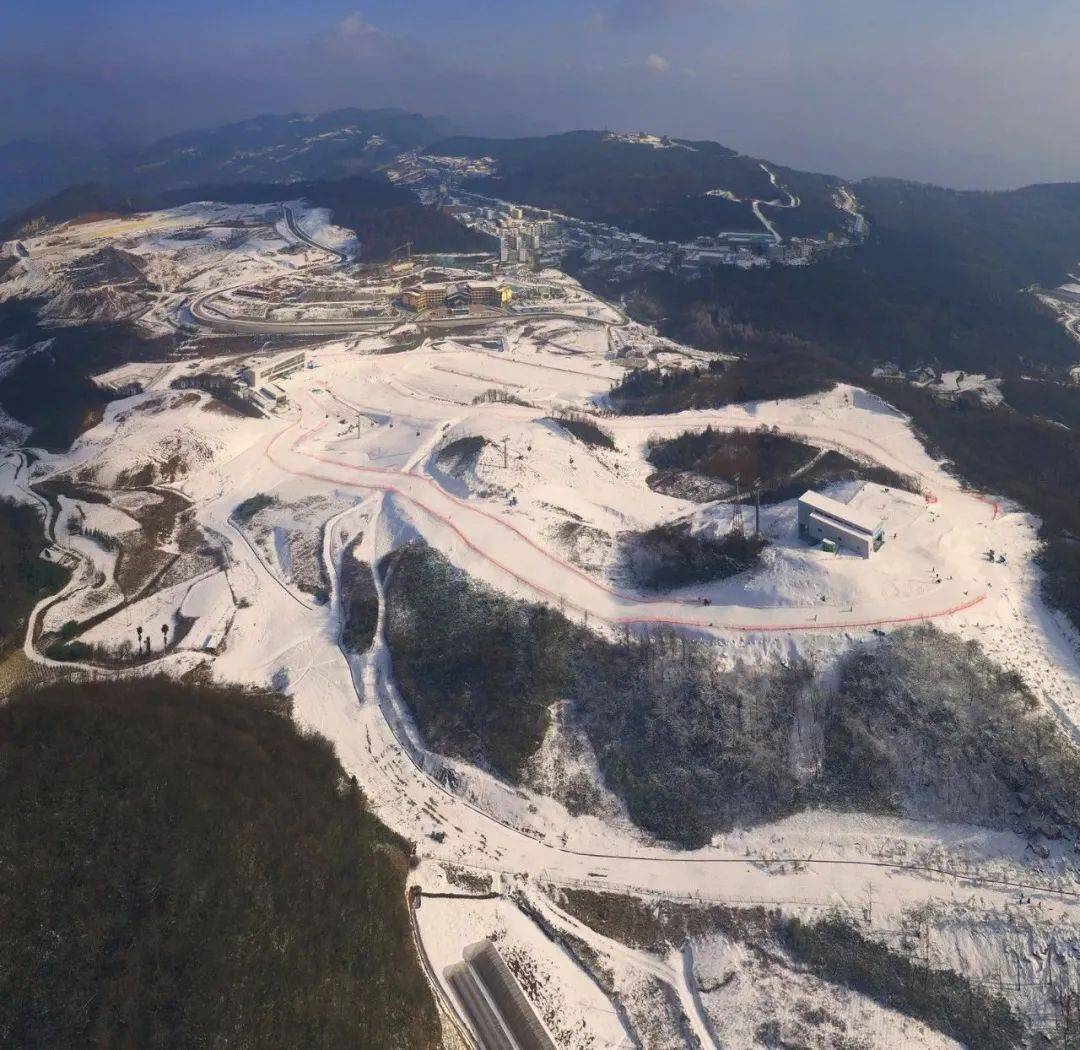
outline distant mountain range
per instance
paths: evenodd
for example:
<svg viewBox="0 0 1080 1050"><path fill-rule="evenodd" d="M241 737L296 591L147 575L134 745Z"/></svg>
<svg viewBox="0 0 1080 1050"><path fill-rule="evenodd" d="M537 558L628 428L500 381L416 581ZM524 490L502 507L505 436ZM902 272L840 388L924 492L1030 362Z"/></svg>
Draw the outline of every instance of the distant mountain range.
<svg viewBox="0 0 1080 1050"><path fill-rule="evenodd" d="M144 147L119 147L106 144L41 142L23 139L0 146L0 218L75 184L93 182L137 192L147 193L204 183L247 182L288 182L306 179L335 179L375 170L406 150L422 147L454 130L446 119L425 117L397 109L366 110L350 108L317 115L295 114L261 116L236 123L169 136Z"/></svg>
<svg viewBox="0 0 1080 1050"><path fill-rule="evenodd" d="M499 173L487 191L512 199L552 207L575 216L610 223L659 239L687 240L704 233L763 229L752 209L753 200L786 200L788 191L797 195L801 207L770 212L782 235L823 234L841 229L846 218L833 201L842 179L804 172L745 156L719 144L585 131L539 137L506 139L451 136L450 122L394 109L343 109L319 115L267 115L236 123L174 135L140 148L44 143L26 140L7 144L0 152L0 220L74 185L93 183L121 192L146 195L204 184L271 183L337 179L380 171L402 153L417 149L449 155L490 156L499 160Z"/></svg>
<svg viewBox="0 0 1080 1050"><path fill-rule="evenodd" d="M760 337L813 343L865 366L884 361L910 367L925 363L1001 374L1030 366L1063 375L1077 362L1077 345L1050 309L1024 290L1036 285L1053 289L1080 264L1080 183L1040 185L1002 192L957 191L893 179L843 180L744 155L715 142L595 130L506 139L456 136L447 121L391 109L344 109L320 115L269 116L168 137L139 150L100 150L92 157L63 164L63 153L29 145L0 153L0 205L28 194L27 174L47 168L61 192L0 222L0 237L10 237L30 221L62 221L89 212L125 212L203 196L272 200L301 196L333 210L336 221L357 230L373 258L407 239L432 250L483 246L484 239L388 180L385 173L402 153L494 159L492 174L467 180L466 188L510 201L540 206L662 240L684 242L721 232L775 230L780 237L828 238L850 230L856 214L864 225L858 246L828 253L812 266L774 267L749 273L723 265L696 281L679 274L647 273L601 290L638 300L677 337L706 346L742 344ZM575 271L601 288L610 274Z"/></svg>
<svg viewBox="0 0 1080 1050"><path fill-rule="evenodd" d="M1035 265L1027 280L1050 281L1061 279L1063 256L1077 257L1075 232L1067 214L1061 227L1061 209L1070 209L1077 194L1068 187L1036 187L1001 193L957 192L891 180L866 180L852 184L836 176L800 171L769 160L746 156L715 142L588 130L524 138L484 138L455 135L449 121L394 109L345 108L322 114L265 115L232 124L176 134L139 148L19 141L0 148L0 219L31 216L35 204L55 193L72 208L86 184L96 184L101 197L137 199L202 185L326 181L379 172L411 149L451 156L491 157L497 161L496 175L473 184L492 196L551 208L578 217L610 224L657 239L685 241L722 231L762 231L754 202L779 202L767 207L767 217L780 235L823 237L843 231L852 217L840 207L840 191L849 187L860 201L885 203L889 210L905 199L909 212L934 216L934 221L979 237L989 223L1025 243L1022 252Z"/></svg>
<svg viewBox="0 0 1080 1050"><path fill-rule="evenodd" d="M763 231L754 202L780 202L766 206L766 216L780 235L824 237L844 231L852 217L841 206L841 191L851 190L862 206L888 213L872 217L875 222L941 226L953 237L968 237L995 256L1008 255L1001 267L1017 282L1057 283L1080 255L1079 190L1070 185L991 193L950 191L902 181L873 179L849 184L837 176L800 171L769 160L746 156L718 143L602 131L583 131L523 138L484 138L455 135L449 121L399 110L347 108L323 114L266 115L231 124L173 135L139 148L17 141L0 149L0 219L32 216L35 203L56 193L64 211L76 206L80 195L87 196L87 210L113 210L91 197L132 200L207 184L319 182L366 174L376 176L402 153L413 150L452 156L492 157L498 164L494 176L472 183L484 193L614 225L657 239L685 241L723 231ZM87 193L89 182L102 189ZM799 207L783 207L794 198Z"/></svg>

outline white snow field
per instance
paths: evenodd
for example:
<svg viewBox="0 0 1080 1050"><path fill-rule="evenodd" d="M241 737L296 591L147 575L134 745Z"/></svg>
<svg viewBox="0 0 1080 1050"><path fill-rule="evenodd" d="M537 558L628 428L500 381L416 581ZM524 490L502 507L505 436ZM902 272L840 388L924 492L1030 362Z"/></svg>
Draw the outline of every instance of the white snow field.
<svg viewBox="0 0 1080 1050"><path fill-rule="evenodd" d="M116 401L65 455L8 453L0 461L0 496L42 504L31 484L61 475L108 497L108 504L63 494L50 532L57 552L79 565L69 586L34 610L24 648L29 660L53 663L36 645L42 631L94 619L83 639L105 651L130 649L138 625L154 637L151 658L112 673L183 672L201 663L218 679L281 687L293 695L297 720L328 737L384 822L416 843L420 862L411 882L423 892L454 892L447 869L491 881L489 899L421 898L415 928L436 980L469 942L493 936L560 1047L626 1046L658 987L681 1022L651 1045L750 1046L766 1000L787 996L840 1017L848 1035L874 1047L957 1045L924 1025L805 974L767 965L717 935L665 959L622 946L561 912L544 887L593 888L657 899L771 906L796 915L835 909L856 918L868 936L887 939L913 910L933 906L936 959L998 982L1022 965L1031 978L1009 996L1032 1017L1046 1006L1035 986L1050 928L1080 930L1080 881L1063 842L1036 857L1018 835L973 827L817 811L722 836L696 852L671 849L632 827L617 800L607 795L601 816L571 813L550 794L511 787L480 770L430 753L396 690L381 619L370 651L351 657L339 647L341 554L356 541L369 565L412 537L422 537L458 567L505 593L550 604L599 630L667 625L713 640L720 661L760 663L802 653L824 667L859 638L921 620L974 640L1025 681L1075 737L1080 714L1078 641L1039 598L1035 519L986 495L967 490L926 453L904 417L861 389L843 386L818 396L651 417L597 415L615 448L587 446L551 417L566 408L595 413L625 366L620 347L677 359L684 351L592 298L569 278L546 270L545 278L572 289L581 317L507 317L459 331L428 330L418 347L394 353L382 330L313 339L306 368L282 380L288 404L259 419L214 411L206 392L170 390L172 379L215 362L134 365L107 378L141 377L144 392ZM923 495L848 484L829 491L885 520L887 543L870 559L830 555L799 540L793 500L764 510L763 529L770 542L760 571L670 593L639 594L621 580L613 553L619 533L689 516L696 527L727 529L731 505L689 503L650 490L644 448L650 437L704 427L769 427L919 478ZM29 259L0 295L62 295L77 260L111 243L138 257L163 290L140 320L153 330L186 319L194 297L327 264L328 253L304 237L347 248L350 236L296 204L288 222L280 209L201 204L133 218L68 226L28 239ZM144 516L181 495L161 549L174 558L148 590L120 586L130 537ZM612 995L514 901L590 946L613 977ZM274 500L243 524L232 517L237 505L259 494ZM448 988L440 989L448 1026L464 1027ZM539 765L562 746L553 730ZM1007 564L987 561L989 548L1009 554ZM159 623L176 635L175 645L161 644ZM515 400L477 400L493 389ZM132 481L149 463L153 481ZM585 761L576 772L599 777Z"/></svg>

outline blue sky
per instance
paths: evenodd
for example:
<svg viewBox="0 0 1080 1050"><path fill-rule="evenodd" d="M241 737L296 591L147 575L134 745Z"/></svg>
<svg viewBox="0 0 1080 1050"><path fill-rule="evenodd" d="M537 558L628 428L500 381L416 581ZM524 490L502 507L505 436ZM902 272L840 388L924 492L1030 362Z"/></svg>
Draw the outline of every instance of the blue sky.
<svg viewBox="0 0 1080 1050"><path fill-rule="evenodd" d="M890 174L960 185L998 186L1080 177L1080 5L1062 0L860 0L545 0L474 3L298 0L80 0L41 0L33 5L0 0L0 55L6 72L0 87L0 138L81 134L146 137L271 111L320 110L346 105L393 105L447 116L481 132L540 131L590 126L642 129L710 139L778 161L852 176Z"/></svg>

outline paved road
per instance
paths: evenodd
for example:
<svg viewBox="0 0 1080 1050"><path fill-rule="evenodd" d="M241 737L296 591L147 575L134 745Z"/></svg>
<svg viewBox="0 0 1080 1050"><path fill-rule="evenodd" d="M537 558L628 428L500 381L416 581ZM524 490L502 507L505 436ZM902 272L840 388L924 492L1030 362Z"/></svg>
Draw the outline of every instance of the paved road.
<svg viewBox="0 0 1080 1050"><path fill-rule="evenodd" d="M565 311L534 310L478 316L417 319L403 313L393 318L280 321L239 317L225 313L215 305L214 299L239 288L258 286L261 282L244 282L203 292L189 300L186 308L198 323L216 330L239 334L257 333L274 334L292 334L326 336L387 331L401 324L415 323L424 331L450 330L501 321L558 320L607 327L622 327L630 324L630 318L618 307L612 304L604 305L616 315L617 321ZM334 256L341 266L351 261L347 253L317 242L299 227L291 209L285 207L284 214L286 225L292 234L306 244ZM338 304L347 308L349 302ZM319 267L318 262L308 268Z"/></svg>
<svg viewBox="0 0 1080 1050"><path fill-rule="evenodd" d="M604 318L559 311L530 311L480 316L415 319L404 315L391 319L370 320L360 319L273 321L255 318L242 318L225 314L214 305L213 300L218 296L248 285L234 285L201 293L188 303L188 310L198 323L216 330L238 334L256 333L325 336L389 331L402 324L414 324L424 332L450 330L506 321L517 322L559 320L605 327L620 327L629 324L629 318L616 307L610 306L620 318L614 322Z"/></svg>
<svg viewBox="0 0 1080 1050"><path fill-rule="evenodd" d="M339 265L346 265L350 260L350 256L344 252L316 241L298 226L292 209L287 206L283 206L284 218L289 231L300 240L315 248L335 256L338 260Z"/></svg>

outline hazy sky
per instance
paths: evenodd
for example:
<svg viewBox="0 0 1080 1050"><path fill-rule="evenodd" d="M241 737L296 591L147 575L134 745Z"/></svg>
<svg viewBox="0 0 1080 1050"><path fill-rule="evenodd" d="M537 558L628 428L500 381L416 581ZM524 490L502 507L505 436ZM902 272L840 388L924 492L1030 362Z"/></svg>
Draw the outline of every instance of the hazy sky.
<svg viewBox="0 0 1080 1050"><path fill-rule="evenodd" d="M323 0L0 0L0 138L81 134L147 137L267 112L308 111L340 107L397 105L494 131L614 127L713 139L785 163L847 175L892 174L955 185L997 187L1035 181L1080 180L1080 2L1073 0L545 0L470 3L465 0L369 0L360 7Z"/></svg>

